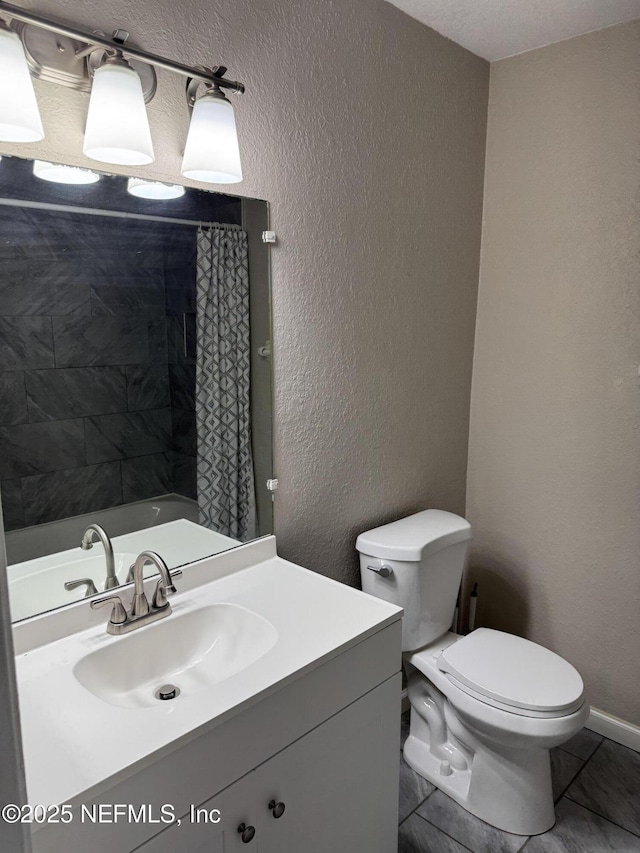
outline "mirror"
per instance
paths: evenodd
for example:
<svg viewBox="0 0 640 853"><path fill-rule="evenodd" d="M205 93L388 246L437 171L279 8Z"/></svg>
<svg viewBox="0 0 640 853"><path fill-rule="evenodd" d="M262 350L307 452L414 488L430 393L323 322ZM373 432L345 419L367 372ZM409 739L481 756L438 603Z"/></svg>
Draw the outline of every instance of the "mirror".
<svg viewBox="0 0 640 853"><path fill-rule="evenodd" d="M151 200L129 194L125 177L102 174L91 184L56 183L34 176L34 162L14 157L0 158L0 477L12 615L14 622L130 581L130 566L142 550L156 550L171 569L272 532L272 501L266 483L272 475L269 256L261 234L269 227L267 202L186 188L177 199Z"/></svg>

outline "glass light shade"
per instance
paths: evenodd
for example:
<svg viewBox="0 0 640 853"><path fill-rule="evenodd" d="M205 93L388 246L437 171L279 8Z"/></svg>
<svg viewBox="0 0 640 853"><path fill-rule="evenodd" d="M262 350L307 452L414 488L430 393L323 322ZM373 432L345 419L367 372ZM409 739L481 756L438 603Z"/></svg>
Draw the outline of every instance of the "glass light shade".
<svg viewBox="0 0 640 853"><path fill-rule="evenodd" d="M137 73L124 61L107 62L96 70L93 80L85 133L83 151L86 156L99 161L120 165L147 165L155 160L141 82Z"/></svg>
<svg viewBox="0 0 640 853"><path fill-rule="evenodd" d="M202 182L223 184L241 182L242 172L233 106L225 99L213 93L207 93L196 101L193 109L182 166L182 176Z"/></svg>
<svg viewBox="0 0 640 853"><path fill-rule="evenodd" d="M152 200L165 200L178 198L184 195L185 191L184 187L180 185L170 185L160 182L148 181L138 178L129 178L127 186L128 192L132 195L140 198Z"/></svg>
<svg viewBox="0 0 640 853"><path fill-rule="evenodd" d="M89 170L71 166L46 162L47 161L35 160L33 168L33 172L36 177L48 181L58 183L74 185L92 184L100 180L100 175L94 172Z"/></svg>
<svg viewBox="0 0 640 853"><path fill-rule="evenodd" d="M0 140L12 142L34 142L44 139L44 133L31 78L27 65L22 44L17 34L0 27Z"/></svg>

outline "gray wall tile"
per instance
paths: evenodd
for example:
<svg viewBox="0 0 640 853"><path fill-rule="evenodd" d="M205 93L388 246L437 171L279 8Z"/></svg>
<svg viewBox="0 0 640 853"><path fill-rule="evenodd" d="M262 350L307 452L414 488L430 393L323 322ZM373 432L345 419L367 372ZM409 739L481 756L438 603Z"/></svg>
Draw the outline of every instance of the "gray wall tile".
<svg viewBox="0 0 640 853"><path fill-rule="evenodd" d="M171 457L173 464L173 491L179 494L194 500L197 500L197 461L196 457L173 451Z"/></svg>
<svg viewBox="0 0 640 853"><path fill-rule="evenodd" d="M195 388L196 366L187 364L169 364L169 374L171 389L171 403L172 407L194 411L195 407Z"/></svg>
<svg viewBox="0 0 640 853"><path fill-rule="evenodd" d="M85 419L87 451L87 463L92 464L100 462L146 455L171 450L171 409L165 409L98 416Z"/></svg>
<svg viewBox="0 0 640 853"><path fill-rule="evenodd" d="M128 288L133 290L139 288L154 288L163 293L164 289L164 264L161 247L149 250L148 241L141 236L139 245L135 239L129 242L120 235L117 239L115 251L119 253L118 259L113 256L114 249L107 245L104 252L95 256L93 283L105 287ZM155 228L154 223L148 223L144 226L147 230ZM123 223L117 223L118 229L123 230ZM151 242L156 239L155 235L150 234ZM129 226L125 225L124 230Z"/></svg>
<svg viewBox="0 0 640 853"><path fill-rule="evenodd" d="M145 318L133 317L118 317L79 318L73 317L53 317L53 332L57 367L75 367L140 363L150 359L149 338L149 323Z"/></svg>
<svg viewBox="0 0 640 853"><path fill-rule="evenodd" d="M4 530L11 530L25 527L22 490L22 481L18 479L14 480L4 480L0 485L4 526Z"/></svg>
<svg viewBox="0 0 640 853"><path fill-rule="evenodd" d="M184 360L184 334L182 320L182 314L174 316L167 316L166 326L167 334L167 358L169 363L177 363Z"/></svg>
<svg viewBox="0 0 640 853"><path fill-rule="evenodd" d="M181 271L185 269L188 273L186 280L182 278L178 279L180 288L192 281L195 292L197 245L195 231L190 229L178 229L174 228L164 243L163 247L166 272L173 270ZM176 278L169 277L170 286L176 286ZM235 206L240 207L239 201ZM230 220L217 220L221 221L232 221Z"/></svg>
<svg viewBox="0 0 640 853"><path fill-rule="evenodd" d="M47 317L0 317L0 370L16 370L34 368L47 368L54 367L54 357L51 318Z"/></svg>
<svg viewBox="0 0 640 853"><path fill-rule="evenodd" d="M188 313L184 315L185 337L185 349L186 355L184 359L186 363L195 363L197 356L197 326L195 313Z"/></svg>
<svg viewBox="0 0 640 853"><path fill-rule="evenodd" d="M194 263L194 268L192 272L193 279L193 286L185 286L185 279L186 277L184 269L172 269L166 271L167 282L166 291L166 309L168 315L182 316L184 312L194 314L196 310L196 272Z"/></svg>
<svg viewBox="0 0 640 853"><path fill-rule="evenodd" d="M119 366L108 367L72 368L26 372L25 377L29 418L31 422L81 417L90 415L121 412L127 409L126 377L124 368Z"/></svg>
<svg viewBox="0 0 640 853"><path fill-rule="evenodd" d="M0 428L0 478L7 479L86 465L86 461L83 420L65 420L61 421L18 425Z"/></svg>
<svg viewBox="0 0 640 853"><path fill-rule="evenodd" d="M8 208L2 207L0 211L0 226L2 237L0 244L0 257L12 259L17 258L52 261L56 259L58 249L55 239L51 240L51 235L47 233L47 224L52 222L52 214L46 214L33 210L21 209L14 207Z"/></svg>
<svg viewBox="0 0 640 853"><path fill-rule="evenodd" d="M12 425L24 423L28 420L24 374L23 372L9 372L1 371L0 376L0 425Z"/></svg>
<svg viewBox="0 0 640 853"><path fill-rule="evenodd" d="M156 286L131 285L117 286L107 283L101 284L91 286L91 311L94 316L108 315L117 316L142 315L147 316L154 315L165 316L165 298L164 289Z"/></svg>
<svg viewBox="0 0 640 853"><path fill-rule="evenodd" d="M137 501L173 492L173 463L170 453L160 453L121 461L123 498L125 503Z"/></svg>
<svg viewBox="0 0 640 853"><path fill-rule="evenodd" d="M196 230L168 228L155 224L15 208L0 210L0 474L4 479L6 523L11 527L44 522L174 490L188 497L196 498L195 371L195 317L187 317L189 354L185 358L182 312L195 313ZM170 348L174 368L170 378L167 368ZM85 433L89 436L90 454L86 456ZM232 201L239 221L240 204Z"/></svg>
<svg viewBox="0 0 640 853"><path fill-rule="evenodd" d="M148 321L147 327L148 341L148 357L142 361L153 362L158 362L167 363L167 358L168 347L167 338L167 323L166 318L156 318Z"/></svg>
<svg viewBox="0 0 640 853"><path fill-rule="evenodd" d="M119 266L118 275L114 275L113 266L109 266L107 270L114 282L120 277L132 275L134 270L141 269L151 275L161 275L164 264L164 257L167 228L160 223L129 220L124 225L122 221L113 223L117 231L116 244L119 255L127 257L128 265L125 267Z"/></svg>
<svg viewBox="0 0 640 853"><path fill-rule="evenodd" d="M127 407L129 411L163 408L168 407L171 403L168 368L166 363L141 366L127 366L126 370L127 382Z"/></svg>
<svg viewBox="0 0 640 853"><path fill-rule="evenodd" d="M84 266L79 264L76 259L59 259L54 263L45 264L34 258L0 259L0 316L20 315L89 314L91 309L90 304L90 288Z"/></svg>
<svg viewBox="0 0 640 853"><path fill-rule="evenodd" d="M27 477L22 480L23 488L25 521L28 526L52 521L112 507L122 503L122 487L119 461Z"/></svg>
<svg viewBox="0 0 640 853"><path fill-rule="evenodd" d="M183 363L194 364L197 352L196 341L196 322L195 315L181 315L167 317L167 333L168 349L167 358L170 363Z"/></svg>

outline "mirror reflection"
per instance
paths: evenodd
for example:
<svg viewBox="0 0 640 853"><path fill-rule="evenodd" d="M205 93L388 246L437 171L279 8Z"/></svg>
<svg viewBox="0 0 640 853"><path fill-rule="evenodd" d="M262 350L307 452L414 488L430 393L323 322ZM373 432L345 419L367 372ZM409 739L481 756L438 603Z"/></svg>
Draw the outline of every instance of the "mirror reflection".
<svg viewBox="0 0 640 853"><path fill-rule="evenodd" d="M0 164L0 478L12 616L16 621L131 581L131 565L142 550L157 551L171 569L272 532L272 502L265 483L272 475L269 269L267 248L260 237L268 225L267 203L185 188L143 187L122 177L92 174L83 184L75 169L65 176L74 183L62 183L59 170L36 167L41 175L59 175L53 180L35 176L33 162L5 156Z"/></svg>

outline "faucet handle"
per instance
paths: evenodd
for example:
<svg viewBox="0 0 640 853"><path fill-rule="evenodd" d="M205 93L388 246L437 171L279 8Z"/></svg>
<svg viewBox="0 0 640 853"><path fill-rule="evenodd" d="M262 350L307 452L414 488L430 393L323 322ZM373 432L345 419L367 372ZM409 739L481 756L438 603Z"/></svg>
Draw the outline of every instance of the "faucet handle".
<svg viewBox="0 0 640 853"><path fill-rule="evenodd" d="M120 596L117 595L113 596L108 596L92 600L90 603L91 608L95 610L103 606L104 604L111 603L113 607L109 621L111 624L118 625L125 623L127 620L127 613L124 607Z"/></svg>
<svg viewBox="0 0 640 853"><path fill-rule="evenodd" d="M75 580L64 582L64 589L67 591L72 591L79 587L84 585L86 586L85 597L89 597L98 593L98 591L92 578L84 578Z"/></svg>

